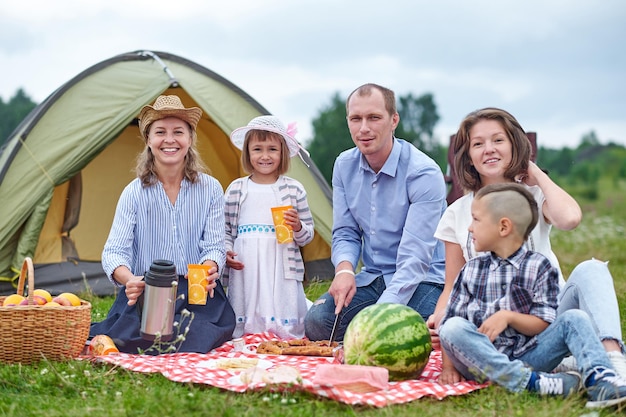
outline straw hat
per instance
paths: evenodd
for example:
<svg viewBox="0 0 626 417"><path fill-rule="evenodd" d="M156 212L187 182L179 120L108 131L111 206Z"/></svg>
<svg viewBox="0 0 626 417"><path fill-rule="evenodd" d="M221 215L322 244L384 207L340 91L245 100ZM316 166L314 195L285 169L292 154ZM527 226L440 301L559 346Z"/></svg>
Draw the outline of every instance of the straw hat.
<svg viewBox="0 0 626 417"><path fill-rule="evenodd" d="M251 130L262 130L276 133L282 136L286 143L290 153L290 157L298 155L301 148L297 140L292 135L291 130L292 126L291 124L289 130L277 117L269 115L259 116L250 121L247 126L235 129L230 136L231 141L238 149L242 150L246 135Z"/></svg>
<svg viewBox="0 0 626 417"><path fill-rule="evenodd" d="M188 123L194 131L202 115L202 109L195 107L185 108L182 103L179 97L175 95L161 95L156 100L152 106L148 105L144 106L140 112L138 118L140 131L143 137L147 139L147 128L155 121L168 117L176 117Z"/></svg>

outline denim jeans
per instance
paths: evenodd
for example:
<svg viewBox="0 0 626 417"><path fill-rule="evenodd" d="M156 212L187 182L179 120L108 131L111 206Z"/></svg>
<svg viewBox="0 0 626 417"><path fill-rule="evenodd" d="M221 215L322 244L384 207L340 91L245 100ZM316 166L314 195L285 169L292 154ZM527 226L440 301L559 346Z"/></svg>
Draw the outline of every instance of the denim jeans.
<svg viewBox="0 0 626 417"><path fill-rule="evenodd" d="M305 335L311 340L328 340L330 336L335 319L335 306L334 299L329 293L325 293L310 307L305 317ZM366 307L375 304L386 288L384 280L381 275L367 286L358 287L356 292L350 304L342 309L337 322L337 326L333 340L342 341L348 325L357 313ZM407 305L416 311L426 320L434 311L438 299L443 289L443 284L427 283L420 283Z"/></svg>
<svg viewBox="0 0 626 417"><path fill-rule="evenodd" d="M589 315L597 335L601 341L607 339L615 339L622 347L624 352L620 320L620 314L614 287L613 280L606 263L593 259L580 263L572 272L565 285L561 290L559 295L557 315L571 309L581 309Z"/></svg>
<svg viewBox="0 0 626 417"><path fill-rule="evenodd" d="M572 309L562 313L538 336L536 346L518 358L511 358L497 350L488 337L479 332L474 324L461 317L451 317L438 329L442 347L448 355L455 367L466 379L480 381L488 380L498 384L513 392L520 392L526 388L532 371L550 372L570 352L576 359L584 381L592 372L595 367L612 368L611 363L600 341L595 335L594 329L588 315L584 311Z"/></svg>

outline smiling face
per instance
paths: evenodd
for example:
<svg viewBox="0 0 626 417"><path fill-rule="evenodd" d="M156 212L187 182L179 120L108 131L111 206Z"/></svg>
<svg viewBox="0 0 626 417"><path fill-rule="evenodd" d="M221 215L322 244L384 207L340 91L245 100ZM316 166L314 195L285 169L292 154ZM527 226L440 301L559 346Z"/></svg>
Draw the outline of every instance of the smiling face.
<svg viewBox="0 0 626 417"><path fill-rule="evenodd" d="M261 183L274 183L278 178L282 157L282 143L280 135L273 133L262 136L253 133L248 140L247 147L250 163L253 170L252 175L253 182Z"/></svg>
<svg viewBox="0 0 626 417"><path fill-rule="evenodd" d="M367 95L353 94L350 98L347 107L347 121L352 140L367 160L371 168L376 172L382 168L393 147L393 132L399 121L399 116L397 112L391 116L386 108L384 98L380 90L373 88Z"/></svg>
<svg viewBox="0 0 626 417"><path fill-rule="evenodd" d="M184 166L185 157L191 145L191 127L184 121L175 117L168 117L153 122L149 129L147 143L154 157L155 163L157 167L169 167Z"/></svg>
<svg viewBox="0 0 626 417"><path fill-rule="evenodd" d="M511 165L512 157L512 143L501 124L495 120L491 120L483 119L474 124L470 131L470 136L469 155L471 163L479 174L483 185L509 181L504 174Z"/></svg>

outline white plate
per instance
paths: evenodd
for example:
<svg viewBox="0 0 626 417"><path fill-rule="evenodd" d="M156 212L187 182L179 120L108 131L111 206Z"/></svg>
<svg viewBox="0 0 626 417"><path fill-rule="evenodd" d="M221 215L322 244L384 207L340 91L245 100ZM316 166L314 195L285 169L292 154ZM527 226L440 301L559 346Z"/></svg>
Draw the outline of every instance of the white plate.
<svg viewBox="0 0 626 417"><path fill-rule="evenodd" d="M199 362L194 367L200 368L215 369L219 369L220 360L236 359L238 358L222 358L218 359L211 359ZM267 369L273 366L273 363L267 360L262 359L258 359L257 365L256 363L255 367L263 369ZM239 372L243 369L224 369L230 371L235 371Z"/></svg>
<svg viewBox="0 0 626 417"><path fill-rule="evenodd" d="M230 385L244 385L244 384L241 380L240 375L236 375L227 379L227 383Z"/></svg>

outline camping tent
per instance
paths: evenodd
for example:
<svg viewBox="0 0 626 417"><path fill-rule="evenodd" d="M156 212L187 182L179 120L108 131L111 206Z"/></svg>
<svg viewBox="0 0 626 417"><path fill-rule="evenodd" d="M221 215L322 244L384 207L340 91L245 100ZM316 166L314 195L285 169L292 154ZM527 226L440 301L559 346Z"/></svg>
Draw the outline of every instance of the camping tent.
<svg viewBox="0 0 626 417"><path fill-rule="evenodd" d="M143 147L137 124L137 116L141 108L162 94L177 94L186 106L199 106L204 112L198 126L198 146L203 159L224 188L234 179L245 174L241 168L240 151L230 143L229 134L233 129L246 124L252 117L270 113L245 92L219 75L193 62L169 53L145 51L135 51L116 56L92 66L61 86L32 111L7 140L0 154L0 289L0 293L12 292L24 258L30 255L35 263L35 286L53 291L91 291L99 295L113 293L113 288L101 268L100 256L111 225L118 197L126 184L134 178L135 157ZM302 158L293 158L289 175L299 180L307 191L315 223L316 237L303 251L308 278L332 275L329 261L332 218L332 201L330 188L310 158L302 153Z"/></svg>

